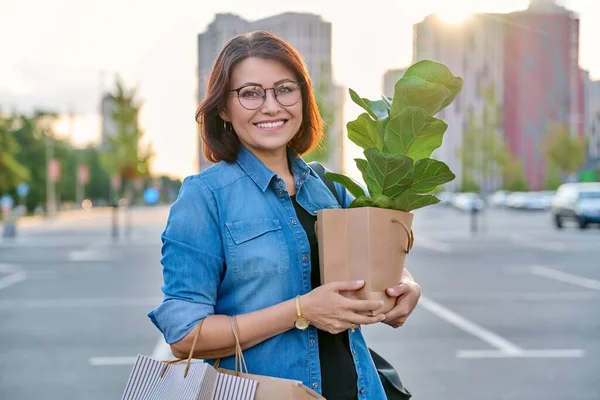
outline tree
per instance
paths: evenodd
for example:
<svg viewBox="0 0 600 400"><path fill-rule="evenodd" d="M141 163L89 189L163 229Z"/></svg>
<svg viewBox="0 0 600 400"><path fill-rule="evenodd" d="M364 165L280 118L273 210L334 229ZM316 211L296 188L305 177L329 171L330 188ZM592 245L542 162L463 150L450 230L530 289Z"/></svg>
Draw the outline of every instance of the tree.
<svg viewBox="0 0 600 400"><path fill-rule="evenodd" d="M528 184L526 179L522 162L511 157L503 169L503 179L504 183L503 185L504 189L511 191L528 191L529 189Z"/></svg>
<svg viewBox="0 0 600 400"><path fill-rule="evenodd" d="M144 149L140 149L140 143L145 132L139 127L138 116L142 103L137 98L137 89L127 89L119 77L116 78L114 93L110 94L114 107L112 117L116 127L116 135L108 137L108 148L103 155L103 164L109 173L120 178L126 195L130 199L133 192L133 181L137 178L144 178L149 176L149 162L153 155L150 144Z"/></svg>
<svg viewBox="0 0 600 400"><path fill-rule="evenodd" d="M510 159L510 155L500 129L502 125L501 109L497 101L494 86L489 86L482 91L483 105L481 112L476 115L473 110L468 110L466 117L467 121L466 128L463 133L463 145L458 154L461 160L463 175L461 185L461 191L468 192L492 191L495 187L494 180L499 181Z"/></svg>
<svg viewBox="0 0 600 400"><path fill-rule="evenodd" d="M548 163L557 168L561 172L572 176L578 172L585 164L587 155L588 139L584 137L578 137L572 134L568 126L563 124L551 123L549 126L549 132L543 143L543 151Z"/></svg>
<svg viewBox="0 0 600 400"><path fill-rule="evenodd" d="M29 171L26 166L20 163L16 157L20 150L20 147L14 136L15 120L11 117L7 117L0 115L0 194L9 192L15 188L20 183L28 180L30 176Z"/></svg>

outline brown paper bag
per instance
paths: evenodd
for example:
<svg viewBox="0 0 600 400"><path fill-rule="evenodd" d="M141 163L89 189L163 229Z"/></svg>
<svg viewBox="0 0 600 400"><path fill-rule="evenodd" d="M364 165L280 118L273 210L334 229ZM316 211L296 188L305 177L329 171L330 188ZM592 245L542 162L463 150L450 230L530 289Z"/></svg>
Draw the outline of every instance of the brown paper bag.
<svg viewBox="0 0 600 400"><path fill-rule="evenodd" d="M403 271L406 255L411 250L414 240L412 229L413 213L370 207L347 209L325 209L317 212L317 233L320 263L321 285L336 281L364 280L365 284L361 291L342 293L348 297L366 300L384 300L384 305L378 310L374 310L374 314L386 313L394 307L396 299L387 295L386 289L400 283Z"/></svg>
<svg viewBox="0 0 600 400"><path fill-rule="evenodd" d="M298 381L287 379L252 374L248 373L247 367L243 355L238 334L236 321L234 317L230 317L230 321L236 342L236 347L235 370L228 370L219 367L220 359L214 364L218 372L249 379L258 382L258 387L256 393L255 400L304 400L323 399L325 398L313 391Z"/></svg>

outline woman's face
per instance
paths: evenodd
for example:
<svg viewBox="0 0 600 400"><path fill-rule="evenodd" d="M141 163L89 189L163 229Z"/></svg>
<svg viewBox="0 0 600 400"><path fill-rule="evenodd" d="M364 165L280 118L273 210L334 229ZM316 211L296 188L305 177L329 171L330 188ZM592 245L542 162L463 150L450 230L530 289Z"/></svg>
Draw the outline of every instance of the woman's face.
<svg viewBox="0 0 600 400"><path fill-rule="evenodd" d="M275 155L285 153L286 146L298 132L302 123L302 104L301 87L297 85L294 73L278 61L254 57L250 57L242 61L235 66L231 74L230 85L231 90L242 88L239 93L231 92L224 111L219 115L225 120L231 123L241 143L255 154L260 155ZM263 104L263 93L266 97ZM274 98L275 94L279 101Z"/></svg>

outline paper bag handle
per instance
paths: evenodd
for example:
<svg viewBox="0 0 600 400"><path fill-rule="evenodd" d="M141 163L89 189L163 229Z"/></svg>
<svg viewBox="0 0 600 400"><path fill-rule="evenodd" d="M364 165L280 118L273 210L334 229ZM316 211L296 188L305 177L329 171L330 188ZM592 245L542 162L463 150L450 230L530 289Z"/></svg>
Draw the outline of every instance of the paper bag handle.
<svg viewBox="0 0 600 400"><path fill-rule="evenodd" d="M242 348L240 343L238 330L237 323L237 319L234 317L229 317L232 330L235 340L236 344L235 365L234 370L237 377L241 373L248 373L248 369L243 354ZM222 358L218 358L215 363L214 367L218 369Z"/></svg>
<svg viewBox="0 0 600 400"><path fill-rule="evenodd" d="M184 371L184 378L187 378L188 373L191 363L193 357L193 353L198 339L201 328L204 322L204 319L196 326L196 330L188 358L187 359L179 358L174 360L166 361L160 376L162 379L167 369L170 365L178 363L182 361L186 361L186 367Z"/></svg>
<svg viewBox="0 0 600 400"><path fill-rule="evenodd" d="M407 248L405 251L406 254L408 254L412 248L414 243L414 234L412 230L407 227L404 223L394 218L395 219L391 219L392 224L393 223L397 223L401 225L405 231L408 237L408 241Z"/></svg>
<svg viewBox="0 0 600 400"><path fill-rule="evenodd" d="M229 317L232 330L236 344L235 363L235 371L237 377L241 373L248 373L247 365L243 356L242 348L240 343L238 330L237 327L237 321L235 317ZM160 377L163 378L169 366L186 360L186 367L184 371L184 378L188 378L187 377L194 351L204 319L196 326L196 330L190 351L187 359L181 358L164 362L165 364L161 373ZM215 363L214 368L218 368L221 360L219 357Z"/></svg>

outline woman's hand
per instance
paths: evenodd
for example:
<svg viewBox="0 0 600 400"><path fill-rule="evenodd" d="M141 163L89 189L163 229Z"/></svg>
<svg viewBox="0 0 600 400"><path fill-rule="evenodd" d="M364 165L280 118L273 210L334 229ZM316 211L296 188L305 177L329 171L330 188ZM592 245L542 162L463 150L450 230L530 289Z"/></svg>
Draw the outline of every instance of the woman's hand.
<svg viewBox="0 0 600 400"><path fill-rule="evenodd" d="M371 317L372 311L376 310L382 306L384 302L377 300L360 300L350 299L340 294L340 292L355 291L361 289L364 285L364 281L351 281L347 282L334 282L320 286L309 293L301 297L300 302L303 316L315 327L333 334L336 334L360 325L367 325L383 321L385 318L384 314L379 314Z"/></svg>
<svg viewBox="0 0 600 400"><path fill-rule="evenodd" d="M390 296L397 297L395 307L387 313L385 315L384 323L394 328L397 328L403 325L416 306L421 295L421 287L411 278L405 277L399 285L387 289L387 294Z"/></svg>

